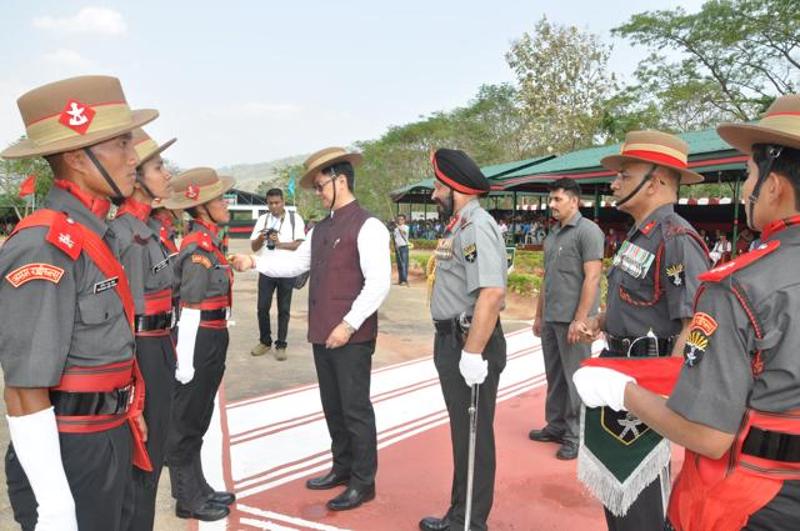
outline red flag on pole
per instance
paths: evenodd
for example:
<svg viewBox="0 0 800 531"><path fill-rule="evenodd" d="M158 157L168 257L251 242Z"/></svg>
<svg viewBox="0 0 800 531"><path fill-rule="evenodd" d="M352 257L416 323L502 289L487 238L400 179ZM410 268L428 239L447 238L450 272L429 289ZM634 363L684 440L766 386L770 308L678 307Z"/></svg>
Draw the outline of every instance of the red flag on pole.
<svg viewBox="0 0 800 531"><path fill-rule="evenodd" d="M22 183L19 189L18 196L21 198L34 193L35 192L36 178L35 174L30 174Z"/></svg>

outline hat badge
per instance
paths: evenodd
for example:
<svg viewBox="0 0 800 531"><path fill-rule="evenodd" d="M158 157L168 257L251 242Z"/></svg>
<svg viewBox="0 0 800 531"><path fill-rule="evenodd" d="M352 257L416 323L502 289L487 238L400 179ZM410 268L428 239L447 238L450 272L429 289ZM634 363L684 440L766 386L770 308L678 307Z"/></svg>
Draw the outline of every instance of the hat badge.
<svg viewBox="0 0 800 531"><path fill-rule="evenodd" d="M188 186L184 194L188 199L192 200L196 200L199 196L199 192L200 192L199 188L196 184L192 183L188 185Z"/></svg>
<svg viewBox="0 0 800 531"><path fill-rule="evenodd" d="M59 122L65 126L73 130L79 134L84 135L90 126L96 113L94 109L90 106L82 103L75 99L70 99L66 104L59 117Z"/></svg>

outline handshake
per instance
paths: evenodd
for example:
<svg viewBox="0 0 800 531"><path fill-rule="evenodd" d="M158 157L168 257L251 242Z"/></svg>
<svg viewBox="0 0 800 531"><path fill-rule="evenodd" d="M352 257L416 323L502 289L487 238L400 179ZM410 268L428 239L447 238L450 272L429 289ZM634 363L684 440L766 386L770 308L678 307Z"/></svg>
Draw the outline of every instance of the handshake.
<svg viewBox="0 0 800 531"><path fill-rule="evenodd" d="M255 268L256 263L254 255L242 254L231 254L226 257L231 266L238 272L242 272L250 270Z"/></svg>
<svg viewBox="0 0 800 531"><path fill-rule="evenodd" d="M567 336L568 344L587 343L591 344L599 338L605 326L605 314L598 315L581 320L576 319L570 323ZM536 337L541 337L543 320L540 316L534 320L532 329L533 333Z"/></svg>

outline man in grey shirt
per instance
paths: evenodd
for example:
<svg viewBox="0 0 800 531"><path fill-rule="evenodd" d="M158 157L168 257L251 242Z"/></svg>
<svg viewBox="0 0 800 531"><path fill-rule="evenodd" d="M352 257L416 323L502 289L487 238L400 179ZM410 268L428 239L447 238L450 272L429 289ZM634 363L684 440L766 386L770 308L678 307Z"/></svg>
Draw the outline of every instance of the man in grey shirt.
<svg viewBox="0 0 800 531"><path fill-rule="evenodd" d="M604 249L604 236L597 224L581 215L579 209L580 187L572 178L561 178L550 186L549 205L553 216L558 222L544 241L545 275L538 300L533 328L534 336L541 337L548 388L545 405L546 427L529 432L529 439L541 442L559 442L563 444L556 454L557 458L563 460L576 459L578 451L579 415L581 402L572 379L573 374L590 354L590 345L580 343L576 324L597 313L599 302L599 287Z"/></svg>

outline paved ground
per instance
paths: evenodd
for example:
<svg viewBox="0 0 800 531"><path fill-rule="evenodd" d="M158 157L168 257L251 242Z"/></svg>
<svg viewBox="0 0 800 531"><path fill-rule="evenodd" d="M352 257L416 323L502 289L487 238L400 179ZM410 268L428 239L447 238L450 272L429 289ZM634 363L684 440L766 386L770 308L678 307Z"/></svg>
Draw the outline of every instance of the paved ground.
<svg viewBox="0 0 800 531"><path fill-rule="evenodd" d="M311 349L305 338L307 313L307 288L294 292L289 336L288 361L277 362L270 354L255 359L248 353L258 338L256 316L257 277L255 273L237 275L234 292L234 325L230 329L231 338L224 384L226 400L235 401L316 382ZM431 355L433 333L427 308L425 283L421 278L412 276L411 287L393 285L387 301L380 310L380 334L374 359L375 368ZM164 531L183 528L185 522L173 516L173 506L169 493L169 479L166 470L160 483L156 529ZM503 321L507 332L528 326L533 307L526 301L512 300ZM5 473L0 466L0 487L3 491L0 501L0 529L15 529L5 489ZM5 448L8 441L6 422L0 422L0 448ZM247 241L233 240L232 251L240 251L247 248ZM0 413L5 414L4 404L0 403ZM273 307L273 324L275 312Z"/></svg>

